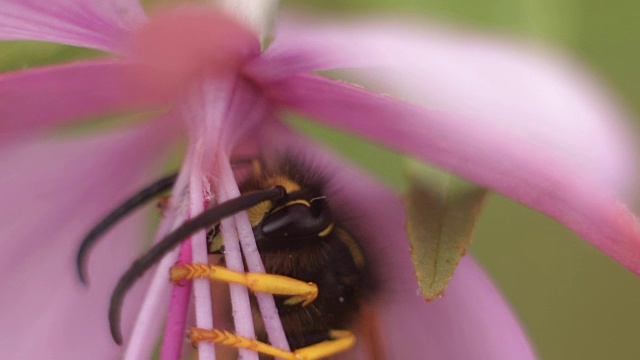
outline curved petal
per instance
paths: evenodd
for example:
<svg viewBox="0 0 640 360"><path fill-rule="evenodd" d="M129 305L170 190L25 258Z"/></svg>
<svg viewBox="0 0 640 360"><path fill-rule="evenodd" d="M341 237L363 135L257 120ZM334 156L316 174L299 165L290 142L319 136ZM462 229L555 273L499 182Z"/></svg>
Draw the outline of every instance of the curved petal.
<svg viewBox="0 0 640 360"><path fill-rule="evenodd" d="M236 20L210 6L181 6L159 13L132 35L130 43L132 56L135 61L144 65L136 76L140 87L146 92L175 97L189 90L193 83L204 77L226 76L230 73L236 74L239 65L260 54L260 43L255 33L241 24Z"/></svg>
<svg viewBox="0 0 640 360"><path fill-rule="evenodd" d="M360 21L350 19L348 23L315 24L311 21L282 22L273 45L264 55L262 67L258 62L253 70L268 78L281 78L295 73L344 68L351 69L344 74L349 78L417 104L461 115L512 138L538 144L554 156L575 164L604 184L624 195L633 194L637 178L637 150L632 144L634 139L626 117L621 108L580 66L545 50L501 38L459 33L445 28L403 25L381 21Z"/></svg>
<svg viewBox="0 0 640 360"><path fill-rule="evenodd" d="M107 316L109 296L121 271L125 270L139 252L146 236L144 229L144 217L136 216L120 223L91 254L89 288L83 288L76 276L74 261L79 242L87 230L109 210L153 175L148 173L154 160L168 143L162 127L147 127L98 136L69 139L49 139L5 147L0 158L0 165L4 170L0 176L0 248L0 267L7 275L2 280L3 295L0 299L0 305L5 309L0 327L0 349L7 358L49 358L52 354L64 359L115 358L120 351L109 335ZM130 327L134 312L130 302L125 308L125 326ZM142 289L139 285L128 299L134 299Z"/></svg>
<svg viewBox="0 0 640 360"><path fill-rule="evenodd" d="M385 334L385 343L383 349L390 358L419 358L427 352L432 359L536 359L535 353L528 343L527 338L505 301L485 273L469 256L462 259L443 297L428 304L419 296L412 268L406 259L402 270L403 276L394 277L396 289L389 292L384 298L376 303L377 317L381 327L400 330ZM413 344L420 344L420 348L416 348Z"/></svg>
<svg viewBox="0 0 640 360"><path fill-rule="evenodd" d="M83 0L57 0L53 1L27 0L1 0L0 5L0 40L39 40L104 50L117 53L123 51L123 38L133 29L140 25L147 18L138 0L115 0L105 1Z"/></svg>
<svg viewBox="0 0 640 360"><path fill-rule="evenodd" d="M584 169L551 151L536 141L516 137L480 122L476 122L437 111L431 111L349 85L310 75L300 75L271 86L271 96L294 109L309 115L323 122L382 143L390 147L433 163L471 181L495 190L551 216L635 273L640 275L640 224L634 215Z"/></svg>
<svg viewBox="0 0 640 360"><path fill-rule="evenodd" d="M404 211L398 197L366 176L328 156L323 154L306 139L301 138L280 127L275 127L263 133L268 145L302 157L304 161L329 179L327 194L337 218L344 219L348 229L358 235L379 286L371 304L375 320L371 323L376 329L378 341L372 344L382 358L397 359L417 359L426 357L436 359L535 359L534 354L521 327L502 297L482 270L469 257L463 260L444 296L432 302L426 302L420 294L411 263L408 242L404 228ZM361 336L358 342L359 348L344 357L350 359L369 359L367 336Z"/></svg>
<svg viewBox="0 0 640 360"><path fill-rule="evenodd" d="M126 76L128 72L133 72L134 65L118 61L98 61L47 67L32 70L0 75L0 139L9 139L21 133L32 133L37 130L71 122L87 117L122 112L128 110L142 110L158 103L145 93L140 92L129 86Z"/></svg>

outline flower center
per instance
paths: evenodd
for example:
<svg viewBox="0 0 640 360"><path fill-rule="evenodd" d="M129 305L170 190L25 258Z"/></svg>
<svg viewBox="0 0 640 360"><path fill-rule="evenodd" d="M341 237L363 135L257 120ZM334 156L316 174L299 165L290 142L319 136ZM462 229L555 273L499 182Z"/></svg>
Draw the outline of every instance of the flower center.
<svg viewBox="0 0 640 360"><path fill-rule="evenodd" d="M225 14L210 7L189 6L176 8L158 14L133 34L130 40L130 51L133 59L143 65L133 77L135 86L164 97L177 95L195 79L204 74L215 75L236 71L243 62L260 54L260 44L256 34Z"/></svg>

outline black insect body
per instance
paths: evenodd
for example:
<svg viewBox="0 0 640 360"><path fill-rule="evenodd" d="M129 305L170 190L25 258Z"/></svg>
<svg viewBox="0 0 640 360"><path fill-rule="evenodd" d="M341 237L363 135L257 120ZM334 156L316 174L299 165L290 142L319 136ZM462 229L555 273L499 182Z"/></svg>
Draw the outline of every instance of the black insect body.
<svg viewBox="0 0 640 360"><path fill-rule="evenodd" d="M330 202L316 184L299 183L293 176L276 173L276 175L268 175L242 188L245 193L267 186L280 185L288 191L286 196L266 204L261 204L249 210L249 214L258 248L267 273L281 275L307 282L315 283L318 287L318 294L315 300L306 306L286 304L287 296L276 296L276 303L291 349L297 349L330 339L330 330L349 329L359 309L363 297L367 291L367 267L363 251L352 235L335 222L330 206Z"/></svg>
<svg viewBox="0 0 640 360"><path fill-rule="evenodd" d="M117 343L122 343L119 322L121 305L127 291L152 265L196 231L208 228L217 234L210 239L210 253L223 253L217 226L222 219L245 209L248 213L259 252L267 274L258 274L260 286L254 287L245 275L215 265L189 264L172 268L172 280L207 276L216 281L242 283L254 290L274 293L276 303L289 344L293 352L285 353L265 343L260 343L260 348L255 348L255 343L236 335L216 329L191 329L191 341L210 341L238 347L249 347L264 354L291 359L304 358L317 359L345 351L353 345L355 337L350 331L372 283L363 249L341 222L336 220L330 206L331 202L323 190L321 177L313 176L299 167L288 163L270 172L262 162L252 161L252 174L241 186L241 196L217 205L188 221L169 234L135 262L121 278L112 296L109 314L112 334ZM175 175L159 181L142 190L111 213L90 232L81 245L78 255L78 268L80 276L84 280L84 260L88 251L102 234L124 216L148 200L166 190L176 179ZM260 340L266 339L258 309L254 300L253 309ZM281 293L269 290L271 285L281 285L283 281L288 284L293 283L295 291ZM301 301L300 296L309 288L313 288L313 297ZM191 271L197 267L216 269L216 271Z"/></svg>

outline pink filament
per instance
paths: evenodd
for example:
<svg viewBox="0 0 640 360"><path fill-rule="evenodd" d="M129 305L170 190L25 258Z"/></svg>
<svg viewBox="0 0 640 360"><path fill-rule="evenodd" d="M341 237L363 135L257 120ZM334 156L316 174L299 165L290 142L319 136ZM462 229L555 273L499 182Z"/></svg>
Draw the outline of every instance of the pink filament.
<svg viewBox="0 0 640 360"><path fill-rule="evenodd" d="M166 360L179 359L182 351L182 347L186 326L189 302L191 294L192 284L190 280L183 283L173 285L169 309L164 332L164 340L160 355L160 360ZM188 240L182 243L178 260L178 264L186 264L192 262L192 248L191 241Z"/></svg>

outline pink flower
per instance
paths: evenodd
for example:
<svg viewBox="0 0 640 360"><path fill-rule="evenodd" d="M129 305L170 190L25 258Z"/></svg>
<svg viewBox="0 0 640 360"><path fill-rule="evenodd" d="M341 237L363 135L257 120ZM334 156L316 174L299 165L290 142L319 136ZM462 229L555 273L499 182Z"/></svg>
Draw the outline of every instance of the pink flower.
<svg viewBox="0 0 640 360"><path fill-rule="evenodd" d="M506 41L466 37L441 29L400 26L378 21L320 24L307 20L280 22L275 42L262 53L258 36L221 14L201 7L176 9L148 20L138 1L57 0L6 0L0 3L0 40L41 40L105 50L118 56L0 75L1 198L2 210L0 265L4 268L0 348L8 358L58 357L63 358L112 358L121 352L126 359L149 358L158 337L171 294L171 302L161 355L169 359L180 355L189 294L188 287L171 287L166 272L178 257L177 251L162 259L145 295L139 284L128 297L124 316L125 350L111 343L106 316L109 294L118 278L140 252L144 226L140 216L124 221L94 250L90 265L91 287L85 290L75 279L73 266L77 243L87 229L131 191L153 178L158 161L188 136L188 149L172 197L173 208L160 224L156 239L203 210L206 201L223 201L240 194L230 165L231 157L267 155L288 149L329 175L328 197L361 220L363 243L387 277L373 307L383 339L380 350L392 358L413 358L427 354L434 359L449 358L525 359L535 357L521 328L492 284L471 258L464 259L444 298L427 305L418 294L403 229L404 214L397 196L294 133L278 119L284 109L297 112L434 164L548 214L633 272L640 273L640 227L634 215L618 200L631 191L633 154L622 114L590 78L567 62ZM242 268L241 246L250 271L260 271L261 265L246 215L241 213L222 222L228 268ZM78 135L53 130L96 116L154 109L137 117L151 120ZM252 337L253 329L246 288L231 287L236 332ZM209 282L194 280L196 326L213 327ZM287 347L271 296L257 295L273 345ZM321 70L344 69L348 79L392 94L395 98L315 74ZM204 234L191 236L193 262L207 262ZM200 359L213 358L213 346L199 345ZM358 345L349 358L367 356ZM189 245L183 245L181 257L189 261ZM256 355L244 350L247 359Z"/></svg>

